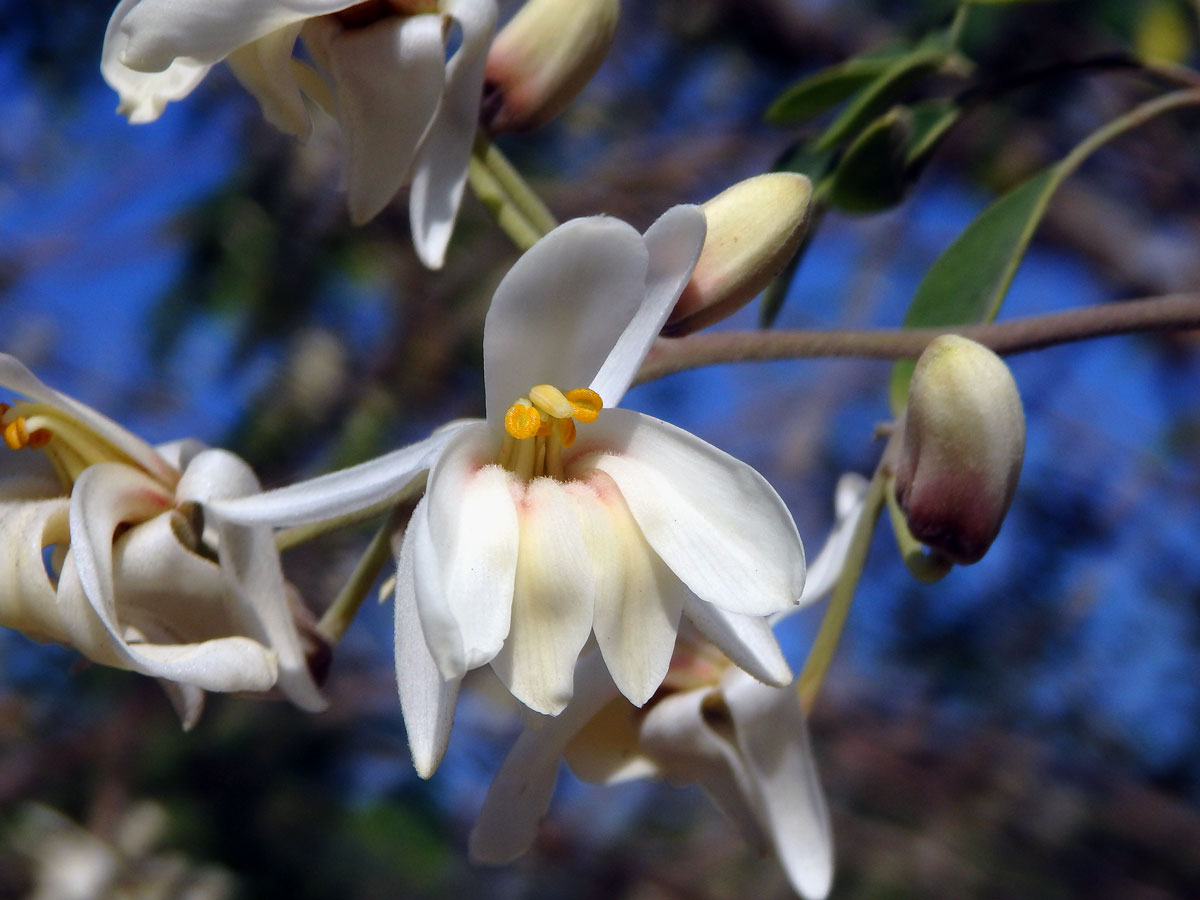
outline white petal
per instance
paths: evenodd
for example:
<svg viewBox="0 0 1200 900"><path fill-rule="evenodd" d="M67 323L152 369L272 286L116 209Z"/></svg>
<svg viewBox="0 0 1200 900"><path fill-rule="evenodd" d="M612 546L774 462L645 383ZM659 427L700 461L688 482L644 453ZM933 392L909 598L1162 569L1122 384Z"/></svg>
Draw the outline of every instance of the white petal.
<svg viewBox="0 0 1200 900"><path fill-rule="evenodd" d="M577 690L571 702L560 715L522 733L512 748L490 786L478 818L469 837L469 856L474 863L506 864L526 852L535 838L538 825L548 809L556 780L559 760L569 742L617 693L598 653L591 653L579 661L575 679Z"/></svg>
<svg viewBox="0 0 1200 900"><path fill-rule="evenodd" d="M154 450L150 445L103 415L82 403L45 385L15 357L0 352L0 385L36 401L55 407L84 425L165 484L173 485L180 476Z"/></svg>
<svg viewBox="0 0 1200 900"><path fill-rule="evenodd" d="M690 278L703 246L706 232L706 219L700 206L680 205L666 211L646 232L644 238L649 254L649 263L645 299L590 385L609 406L617 406Z"/></svg>
<svg viewBox="0 0 1200 900"><path fill-rule="evenodd" d="M106 42L101 64L101 73L107 83L119 94L117 113L126 116L131 124L143 124L158 120L168 102L184 98L196 87L212 67L185 59L178 59L163 71L146 73L132 70L121 64L115 52L115 46Z"/></svg>
<svg viewBox="0 0 1200 900"><path fill-rule="evenodd" d="M142 72L159 72L171 65L174 60L184 58L202 64L211 64L223 59L235 49L295 23L353 6L357 0L212 0L121 0L111 17L105 39L105 55L111 54L125 66Z"/></svg>
<svg viewBox="0 0 1200 900"><path fill-rule="evenodd" d="M767 618L728 612L712 604L701 601L693 595L689 597L684 608L684 615L705 637L715 645L736 665L757 679L767 684L780 687L791 683L793 676Z"/></svg>
<svg viewBox="0 0 1200 900"><path fill-rule="evenodd" d="M583 781L601 784L615 784L637 779L663 777L660 768L642 749L638 730L641 723L641 712L622 696L614 696L573 738L564 750L564 759L573 774ZM584 688L580 684L581 675L577 668L576 679L576 698Z"/></svg>
<svg viewBox="0 0 1200 900"><path fill-rule="evenodd" d="M803 593L798 607L803 607L819 600L831 593L841 575L854 533L864 511L869 482L866 478L854 473L847 473L840 478L836 489L835 504L835 522L824 546L808 569Z"/></svg>
<svg viewBox="0 0 1200 900"><path fill-rule="evenodd" d="M382 502L399 493L420 473L430 467L444 446L469 421L436 431L429 438L364 463L281 488L238 498L215 501L208 504L209 509L227 521L247 525L291 526L319 521L358 511Z"/></svg>
<svg viewBox="0 0 1200 900"><path fill-rule="evenodd" d="M443 12L459 22L463 41L446 66L444 95L431 129L421 145L413 174L410 201L410 216L414 245L422 262L430 269L441 269L464 189L469 157L478 122L488 50L495 30L497 12L494 0L445 0L440 5Z"/></svg>
<svg viewBox="0 0 1200 900"><path fill-rule="evenodd" d="M498 286L486 319L484 335L484 365L488 422L501 428L506 408L537 384L550 383L564 391L590 385L644 299L649 255L642 237L631 226L613 218L593 217L572 220L559 226L520 257Z"/></svg>
<svg viewBox="0 0 1200 900"><path fill-rule="evenodd" d="M347 185L350 214L355 225L364 223L380 213L406 181L420 141L432 123L442 97L445 68L440 16L421 15L410 17L388 17L367 27L343 30L330 40L328 55L338 113L348 151Z"/></svg>
<svg viewBox="0 0 1200 900"><path fill-rule="evenodd" d="M641 707L661 685L670 663L687 589L648 546L615 484L600 472L587 486L578 483L568 487L568 496L572 499L596 579L595 609L593 627L600 650L619 690L635 705Z"/></svg>
<svg viewBox="0 0 1200 900"><path fill-rule="evenodd" d="M668 696L651 707L641 727L642 747L655 759L669 781L675 784L699 783L714 802L738 827L744 838L756 849L765 850L768 845L759 823L760 818L754 803L753 788L734 742L734 734L723 719L728 713L719 692L711 689L698 689Z"/></svg>
<svg viewBox="0 0 1200 900"><path fill-rule="evenodd" d="M160 679L159 682L180 719L184 731L191 731L198 722L203 712L205 696L205 692L197 686Z"/></svg>
<svg viewBox="0 0 1200 900"><path fill-rule="evenodd" d="M411 542L415 600L422 632L430 654L444 680L459 680L468 671L460 625L446 601L442 570L429 525L429 498L427 494L417 505L409 521L403 540Z"/></svg>
<svg viewBox="0 0 1200 900"><path fill-rule="evenodd" d="M251 43L238 48L229 54L227 62L240 83L258 100L265 119L281 131L302 140L307 140L312 131L312 122L293 69L293 49L304 23L299 22L273 32Z"/></svg>
<svg viewBox="0 0 1200 900"><path fill-rule="evenodd" d="M809 900L823 900L830 892L833 870L833 849L829 818L799 700L793 688L769 688L733 670L722 685L736 731L744 764L756 789L762 824L796 891Z"/></svg>
<svg viewBox="0 0 1200 900"><path fill-rule="evenodd" d="M447 446L431 472L427 488L430 543L436 557L444 603L458 625L467 670L489 663L500 649L509 632L518 550L518 519L511 488L512 476L494 462L498 449L489 425L477 421Z"/></svg>
<svg viewBox="0 0 1200 900"><path fill-rule="evenodd" d="M732 612L761 616L790 607L800 597L804 579L804 554L792 517L777 494L757 471L687 432L656 419L623 409L607 410L587 427L586 444L605 448L569 464L576 478L590 466L605 472L617 483L646 539L663 560L699 598Z"/></svg>
<svg viewBox="0 0 1200 900"><path fill-rule="evenodd" d="M209 690L224 691L266 691L276 682L275 655L260 644L245 637L230 637L197 643L161 645L151 644L131 645L126 641L117 608L113 574L112 541L118 523L143 520L160 511L169 499L162 496L157 485L132 467L105 462L86 469L75 484L70 511L71 549L65 560L59 582L57 603L70 623L71 643L92 659Z"/></svg>
<svg viewBox="0 0 1200 900"><path fill-rule="evenodd" d="M279 658L279 686L292 702L309 711L322 711L327 705L313 679L289 603L278 553L270 526L242 526L214 514L218 531L220 564L238 604L240 619L247 634L276 651ZM197 501L205 505L206 514L211 512L210 500L255 494L259 489L257 477L243 460L228 451L213 449L200 453L192 460L181 478L177 493L180 499Z"/></svg>
<svg viewBox="0 0 1200 900"><path fill-rule="evenodd" d="M395 664L400 702L414 766L419 776L424 779L430 778L439 766L449 739L461 678L443 679L429 651L418 615L412 554L412 541L403 540L397 554L397 577L395 591Z"/></svg>
<svg viewBox="0 0 1200 900"><path fill-rule="evenodd" d="M67 544L69 499L63 497L27 501L7 501L0 505L0 626L18 630L38 641L67 641L68 635L55 601L55 587L43 562L43 548Z"/></svg>
<svg viewBox="0 0 1200 900"><path fill-rule="evenodd" d="M548 478L536 478L528 484L525 499L520 508L520 535L510 631L503 647L492 663L493 669L516 698L535 711L551 715L560 713L571 698L575 663L591 632L595 587L592 564L572 508L561 483Z"/></svg>

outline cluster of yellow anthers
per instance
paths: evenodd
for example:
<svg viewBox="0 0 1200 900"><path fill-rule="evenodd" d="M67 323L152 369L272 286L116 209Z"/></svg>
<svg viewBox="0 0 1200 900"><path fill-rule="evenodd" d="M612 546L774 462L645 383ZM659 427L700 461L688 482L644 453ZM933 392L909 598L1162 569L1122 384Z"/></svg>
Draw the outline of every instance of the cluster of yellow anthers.
<svg viewBox="0 0 1200 900"><path fill-rule="evenodd" d="M576 437L575 420L585 424L596 420L603 405L601 397L592 389L580 388L563 392L548 383L532 387L528 396L518 399L507 411L505 417L505 436L498 463L524 480L543 476L559 479L563 477L562 449L571 447Z"/></svg>
<svg viewBox="0 0 1200 900"><path fill-rule="evenodd" d="M13 451L28 448L44 450L51 461L64 487L68 489L87 467L99 462L111 461L130 462L127 456L103 438L84 426L74 421L52 406L35 402L21 402L14 405L0 403L0 424L3 428L4 443Z"/></svg>

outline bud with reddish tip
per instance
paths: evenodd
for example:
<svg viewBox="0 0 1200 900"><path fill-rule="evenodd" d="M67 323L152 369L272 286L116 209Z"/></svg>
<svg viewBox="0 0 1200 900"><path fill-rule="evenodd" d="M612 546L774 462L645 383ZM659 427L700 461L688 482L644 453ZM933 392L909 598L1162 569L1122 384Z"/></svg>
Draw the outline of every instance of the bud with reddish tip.
<svg viewBox="0 0 1200 900"><path fill-rule="evenodd" d="M760 293L783 269L797 251L807 229L812 188L807 176L788 172L776 172L756 176L733 185L702 205L707 221L707 234L699 260L663 331L666 336L680 336L699 330L732 314Z"/></svg>
<svg viewBox="0 0 1200 900"><path fill-rule="evenodd" d="M918 361L911 381L898 462L895 467L896 496L914 537L959 564L979 561L997 535L1014 494L1024 455L1025 422L1018 390L1006 364L990 349L958 335L942 335L929 344Z"/></svg>
<svg viewBox="0 0 1200 900"><path fill-rule="evenodd" d="M563 110L586 85L605 58L613 40L619 12L619 0L528 0L513 19L501 30L492 43L487 62L482 120L484 127L493 133L534 129L547 122Z"/></svg>

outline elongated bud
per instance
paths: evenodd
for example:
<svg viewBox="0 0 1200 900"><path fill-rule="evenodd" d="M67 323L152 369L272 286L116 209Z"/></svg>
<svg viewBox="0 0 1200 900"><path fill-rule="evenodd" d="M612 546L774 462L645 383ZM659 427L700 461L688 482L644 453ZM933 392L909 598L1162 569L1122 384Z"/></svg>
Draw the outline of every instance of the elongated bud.
<svg viewBox="0 0 1200 900"><path fill-rule="evenodd" d="M998 533L1013 496L1023 460L1026 426L1018 390L1006 364L991 350L971 340L955 335L943 335L930 342L918 361L910 384L909 399L903 419L902 447L896 469L896 495L914 537L960 565L980 560Z"/></svg>
<svg viewBox="0 0 1200 900"><path fill-rule="evenodd" d="M777 172L756 176L733 185L702 205L707 221L707 234L699 260L663 331L667 336L681 336L711 325L738 310L764 289L787 264L798 248L807 228L812 188L808 177L797 173Z"/></svg>
<svg viewBox="0 0 1200 900"><path fill-rule="evenodd" d="M586 85L605 58L612 42L619 14L619 0L528 0L515 17L499 32L492 44L487 61L482 123L492 133L533 129L547 122L563 110Z"/></svg>

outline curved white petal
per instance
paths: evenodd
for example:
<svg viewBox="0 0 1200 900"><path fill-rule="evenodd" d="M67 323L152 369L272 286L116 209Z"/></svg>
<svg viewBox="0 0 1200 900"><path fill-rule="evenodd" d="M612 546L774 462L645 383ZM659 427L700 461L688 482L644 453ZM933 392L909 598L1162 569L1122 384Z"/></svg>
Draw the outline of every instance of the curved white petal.
<svg viewBox="0 0 1200 900"><path fill-rule="evenodd" d="M853 535L864 511L869 480L855 473L846 473L838 480L835 496L835 521L824 545L808 568L803 592L797 606L785 611L779 616L786 616L796 609L802 608L820 600L832 592L840 576L851 545Z"/></svg>
<svg viewBox="0 0 1200 900"><path fill-rule="evenodd" d="M415 599L421 629L429 652L444 680L448 681L461 679L468 669L466 662L461 629L445 597L441 566L429 526L429 498L427 494L417 505L409 521L404 538L405 542L411 542Z"/></svg>
<svg viewBox="0 0 1200 900"><path fill-rule="evenodd" d="M643 748L659 765L668 780L675 784L699 783L721 811L732 820L749 844L761 851L768 847L755 804L754 789L738 752L730 724L726 719L728 711L719 692L713 689L703 688L667 696L650 708L640 730Z"/></svg>
<svg viewBox="0 0 1200 900"><path fill-rule="evenodd" d="M229 637L197 643L159 645L128 643L120 620L114 582L113 535L119 523L142 521L162 511L170 501L155 482L131 467L104 462L87 468L75 483L70 510L71 551L66 556L59 581L57 602L69 624L71 643L91 659L214 691L266 691L276 682L275 654L257 642L245 637Z"/></svg>
<svg viewBox="0 0 1200 900"><path fill-rule="evenodd" d="M186 732L192 730L198 722L203 712L205 697L205 692L196 686L160 679L159 682L180 719L182 728Z"/></svg>
<svg viewBox="0 0 1200 900"><path fill-rule="evenodd" d="M693 205L679 205L668 210L645 232L644 239L650 256L645 299L615 345L590 385L609 406L617 406L636 374L649 349L690 278L704 244L707 221L701 208Z"/></svg>
<svg viewBox="0 0 1200 900"><path fill-rule="evenodd" d="M211 66L186 59L178 59L161 72L141 72L130 69L120 63L115 52L110 52L110 45L106 42L101 64L101 73L107 83L119 94L117 113L126 117L131 124L145 124L156 120L162 115L167 103L187 96L207 74Z"/></svg>
<svg viewBox="0 0 1200 900"><path fill-rule="evenodd" d="M406 181L420 142L433 122L442 98L445 68L440 16L421 15L410 17L388 17L363 28L345 29L331 38L327 52L339 119L347 146L347 183L350 214L354 224L363 224L383 210Z"/></svg>
<svg viewBox="0 0 1200 900"><path fill-rule="evenodd" d="M319 521L358 511L382 502L399 493L419 474L430 467L444 447L458 431L473 421L469 420L439 430L420 442L391 452L370 461L281 488L242 497L210 501L208 508L218 516L230 522L247 525L291 526Z"/></svg>
<svg viewBox="0 0 1200 900"><path fill-rule="evenodd" d="M322 711L327 705L313 679L289 604L281 566L272 531L267 525L245 526L213 514L219 537L218 553L221 567L238 605L239 618L247 634L275 650L279 659L279 686L289 699L307 711ZM197 501L204 505L207 513L212 511L210 500L256 494L260 488L256 475L242 459L224 450L209 449L193 458L181 478L177 492L178 499Z"/></svg>
<svg viewBox="0 0 1200 900"><path fill-rule="evenodd" d="M395 591L395 664L399 696L414 767L421 778L429 779L439 766L449 739L461 678L443 679L429 651L418 614L413 559L412 540L402 540L397 553L397 577Z"/></svg>
<svg viewBox="0 0 1200 900"><path fill-rule="evenodd" d="M509 633L515 577L517 568L519 523L512 492L515 488L512 475L493 463L497 450L495 438L487 423L477 422L466 428L444 450L430 474L427 489L427 514L432 548L436 558L444 604L457 623L467 670L490 663Z"/></svg>
<svg viewBox="0 0 1200 900"><path fill-rule="evenodd" d="M354 5L358 0L166 0L121 0L111 17L105 37L104 55L112 57L128 68L143 72L161 72L179 58L210 65L223 59L234 50L273 32L309 18L334 12Z"/></svg>
<svg viewBox="0 0 1200 900"><path fill-rule="evenodd" d="M574 775L581 780L597 784L615 784L633 780L661 777L662 773L659 767L642 749L638 732L641 716L640 710L614 691L614 696L573 738L564 750L563 758ZM585 690L580 681L582 673L576 669L576 695Z"/></svg>
<svg viewBox="0 0 1200 900"><path fill-rule="evenodd" d="M495 30L497 11L494 0L445 0L440 5L442 11L459 23L463 41L445 67L445 90L431 128L420 147L412 178L410 217L414 243L419 258L430 269L441 269L464 189L469 157L478 122L488 50Z"/></svg>
<svg viewBox="0 0 1200 900"><path fill-rule="evenodd" d="M102 414L64 394L47 386L16 358L0 352L0 386L23 395L32 400L53 406L75 419L165 484L174 485L180 475L154 451L150 445Z"/></svg>
<svg viewBox="0 0 1200 900"><path fill-rule="evenodd" d="M43 562L43 548L67 543L69 499L63 497L22 501L7 501L0 505L0 627L15 629L38 641L67 641L68 636L55 601L55 586Z"/></svg>
<svg viewBox="0 0 1200 900"><path fill-rule="evenodd" d="M800 597L804 579L804 553L789 511L772 488L757 471L687 432L651 417L623 409L605 410L580 439L583 454L591 447L602 448L569 463L575 478L590 467L606 472L616 482L648 542L673 571L699 598L731 612L762 616L790 607Z"/></svg>
<svg viewBox="0 0 1200 900"><path fill-rule="evenodd" d="M829 815L817 773L807 728L796 693L792 688L769 688L732 669L722 686L733 721L743 762L754 786L763 826L795 890L809 900L824 900L832 886L833 852Z"/></svg>
<svg viewBox="0 0 1200 900"><path fill-rule="evenodd" d="M312 122L293 69L293 52L295 43L303 26L303 22L297 22L232 51L226 60L237 79L258 101L265 119L281 131L302 140L307 140L312 131Z"/></svg>
<svg viewBox="0 0 1200 900"><path fill-rule="evenodd" d="M599 216L568 221L545 236L518 259L496 289L486 320L484 334L484 368L488 422L501 428L507 407L537 384L550 383L564 391L590 385L644 300L649 257L644 240L634 228L619 220Z"/></svg>
<svg viewBox="0 0 1200 900"><path fill-rule="evenodd" d="M770 685L781 687L791 683L793 675L767 619L761 616L752 616L728 612L712 604L703 602L693 595L688 598L684 608L684 616L737 666L758 680Z"/></svg>
<svg viewBox="0 0 1200 900"><path fill-rule="evenodd" d="M475 863L504 864L522 855L533 843L539 823L548 809L557 777L559 759L572 739L617 693L598 653L591 653L579 661L575 676L576 694L560 715L522 733L507 756L489 788L478 818L470 834L468 846L470 858Z"/></svg>
<svg viewBox="0 0 1200 900"><path fill-rule="evenodd" d="M492 663L493 669L514 696L535 711L557 716L571 699L576 661L590 634L593 616L595 585L592 564L570 501L560 483L548 478L537 478L529 483L519 512L520 532L510 631L507 639Z"/></svg>
<svg viewBox="0 0 1200 900"><path fill-rule="evenodd" d="M593 626L599 648L618 688L633 705L641 707L661 685L670 663L687 589L648 546L615 483L599 472L588 485L569 484L567 494L572 500L596 579L595 608Z"/></svg>

